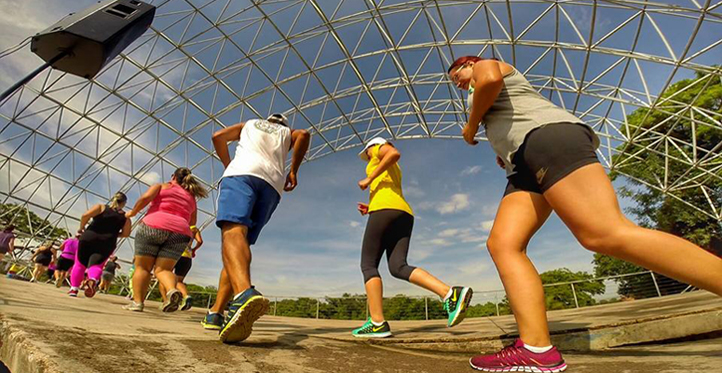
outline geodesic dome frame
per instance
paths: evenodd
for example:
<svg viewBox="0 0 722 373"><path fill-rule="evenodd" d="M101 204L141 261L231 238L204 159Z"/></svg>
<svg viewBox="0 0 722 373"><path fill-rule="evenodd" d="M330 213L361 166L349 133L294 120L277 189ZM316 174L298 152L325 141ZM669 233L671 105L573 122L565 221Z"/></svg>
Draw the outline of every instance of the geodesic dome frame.
<svg viewBox="0 0 722 373"><path fill-rule="evenodd" d="M444 73L452 60L463 55L493 56L516 66L544 96L579 116L593 127L603 141L597 155L608 169L637 160L639 153L653 152L694 171L677 178L666 171L642 183L675 197L678 190L694 189L703 198L683 202L721 221L720 201L710 194L708 185L721 179L720 147L707 149L658 129L631 127L625 118L637 108L648 108L652 114L676 107L669 120L681 120L722 132L721 114L661 95L675 81L692 77L693 84L721 80L722 72L714 64L722 58L722 2L683 0L665 2L585 0L468 1L294 0L243 1L223 0L152 0L159 9L151 29L91 81L54 71L42 74L0 105L0 168L2 201L29 207L51 224L74 229L79 214L92 204L106 201L117 190L127 191L131 200L179 166L188 166L211 188L222 174L222 166L214 156L210 139L212 131L251 117L264 117L275 110L288 114L294 128L307 128L314 134L307 162L360 145L377 134L396 139L459 138L467 110L464 94L455 89ZM199 203L199 223L210 224L214 214L213 197ZM691 157L672 156L670 149L693 149ZM43 236L45 227L34 227L33 235ZM3 54L5 61L25 51ZM5 212L7 218L19 210Z"/></svg>

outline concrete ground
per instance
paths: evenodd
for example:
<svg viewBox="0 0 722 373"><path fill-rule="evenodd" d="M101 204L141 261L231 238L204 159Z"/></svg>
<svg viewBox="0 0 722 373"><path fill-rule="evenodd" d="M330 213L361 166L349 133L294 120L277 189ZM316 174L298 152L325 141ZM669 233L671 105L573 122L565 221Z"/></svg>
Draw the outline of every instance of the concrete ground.
<svg viewBox="0 0 722 373"><path fill-rule="evenodd" d="M119 308L125 302L123 298L99 294L94 299L66 297L65 291L49 285L29 283L1 278L0 287L0 358L13 373L172 372L210 373L215 372L456 372L473 371L468 367L469 346L476 346L474 352L495 347L514 335L513 319L509 317L469 319L454 329L446 329L443 321L390 322L396 337L375 343L364 343L349 337L349 331L361 323L357 321L319 320L265 316L256 323L253 336L240 345L224 345L217 341L217 333L203 330L199 324L203 310L162 314L151 301L143 313L132 313ZM562 350L572 372L715 372L722 366L722 299L706 292L696 292L692 294L548 313L556 339L576 348ZM653 341L674 335L681 337L702 332L717 338L689 342L628 346L596 351L599 346ZM607 340L601 345L595 340Z"/></svg>

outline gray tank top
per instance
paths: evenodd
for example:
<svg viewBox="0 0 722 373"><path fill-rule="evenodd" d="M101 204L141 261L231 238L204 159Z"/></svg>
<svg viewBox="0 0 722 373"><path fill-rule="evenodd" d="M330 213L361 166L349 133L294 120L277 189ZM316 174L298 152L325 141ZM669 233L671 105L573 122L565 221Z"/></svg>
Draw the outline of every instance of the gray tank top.
<svg viewBox="0 0 722 373"><path fill-rule="evenodd" d="M489 142L493 150L504 161L507 177L516 173L512 160L514 154L522 144L529 133L536 128L555 123L577 123L587 126L583 121L548 100L535 90L523 75L515 69L504 77L504 85L496 100L485 114L482 120ZM473 101L473 88L470 88L468 102L470 108ZM599 140L592 130L595 150L599 145Z"/></svg>

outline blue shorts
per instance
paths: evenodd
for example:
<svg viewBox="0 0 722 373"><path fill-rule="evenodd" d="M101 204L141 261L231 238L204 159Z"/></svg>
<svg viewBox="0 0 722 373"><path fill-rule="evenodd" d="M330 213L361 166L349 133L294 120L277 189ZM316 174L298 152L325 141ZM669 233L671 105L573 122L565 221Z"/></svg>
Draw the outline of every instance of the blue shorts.
<svg viewBox="0 0 722 373"><path fill-rule="evenodd" d="M269 183L258 177L247 175L231 176L222 178L219 188L219 194L217 202L217 211L216 224L220 229L225 223L240 224L248 227L247 241L251 245L255 244L262 229L270 219L280 201L280 195Z"/></svg>

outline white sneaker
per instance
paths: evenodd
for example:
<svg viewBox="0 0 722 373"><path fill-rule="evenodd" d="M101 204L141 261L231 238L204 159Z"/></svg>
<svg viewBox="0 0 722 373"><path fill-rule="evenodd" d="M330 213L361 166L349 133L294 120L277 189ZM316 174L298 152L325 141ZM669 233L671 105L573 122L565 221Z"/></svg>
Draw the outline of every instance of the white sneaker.
<svg viewBox="0 0 722 373"><path fill-rule="evenodd" d="M125 310L127 310L137 312L143 312L144 308L144 304L142 303L139 304L134 301L130 301L132 302L124 306L121 307Z"/></svg>

